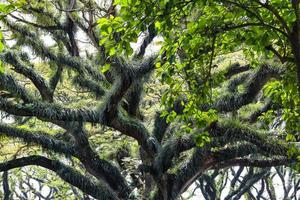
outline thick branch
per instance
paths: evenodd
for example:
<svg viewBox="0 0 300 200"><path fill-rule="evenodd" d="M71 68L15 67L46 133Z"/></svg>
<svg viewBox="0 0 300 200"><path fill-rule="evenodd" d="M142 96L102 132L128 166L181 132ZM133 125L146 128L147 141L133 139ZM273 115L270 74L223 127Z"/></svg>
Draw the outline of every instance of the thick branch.
<svg viewBox="0 0 300 200"><path fill-rule="evenodd" d="M0 124L0 135L5 135L12 138L17 138L22 140L27 143L31 143L36 144L48 150L50 150L59 153L63 153L63 154L76 156L77 154L74 146L65 142L58 140L43 132L39 132L29 131L22 129L18 128L14 128L6 125Z"/></svg>
<svg viewBox="0 0 300 200"><path fill-rule="evenodd" d="M155 171L155 176L159 177L172 166L172 160L180 155L181 152L188 150L196 146L195 142L194 141L194 135L190 135L189 137L183 137L177 138L173 140L172 139L167 142L162 148L157 155L153 164L153 167Z"/></svg>
<svg viewBox="0 0 300 200"><path fill-rule="evenodd" d="M283 143L281 143L274 137L270 137L269 134L262 132L256 131L254 127L250 127L232 122L228 121L223 122L225 123L215 123L211 125L210 130L209 132L212 137L222 137L228 142L233 142L238 140L242 141L246 141L251 143L255 145L262 151L270 155L277 155L286 156L288 151L288 145Z"/></svg>
<svg viewBox="0 0 300 200"><path fill-rule="evenodd" d="M0 164L0 171L5 171L13 169L30 165L36 165L41 166L50 170L54 172L65 181L78 188L97 199L102 200L116 200L118 199L114 193L104 185L100 184L95 184L88 178L84 176L77 171L69 167L58 161L49 159L45 157L36 155L34 156L30 156L12 160L5 162Z"/></svg>
<svg viewBox="0 0 300 200"><path fill-rule="evenodd" d="M5 74L0 74L0 90L4 90L2 89L9 91L13 96L21 98L23 101L27 103L32 101L32 97L28 91L14 80L12 76Z"/></svg>
<svg viewBox="0 0 300 200"><path fill-rule="evenodd" d="M266 65L262 65L260 69L255 73L250 76L250 79L246 85L245 92L242 93L237 95L238 94L230 94L220 98L217 102L213 103L211 107L212 108L222 112L228 112L239 109L239 108L252 102L265 84L269 81L270 78L274 78L275 77L279 78L282 71L279 69ZM211 106L205 106L208 107L204 109L210 108L209 107Z"/></svg>
<svg viewBox="0 0 300 200"><path fill-rule="evenodd" d="M40 118L47 119L47 121L81 121L97 123L101 123L101 117L96 111L88 109L74 109L64 108L58 105L46 103L35 101L33 103L21 105L19 104L15 104L5 99L0 96L0 109L10 114L20 116L30 116Z"/></svg>
<svg viewBox="0 0 300 200"><path fill-rule="evenodd" d="M116 166L109 162L100 158L97 153L92 150L89 143L87 133L83 130L82 126L74 124L72 124L73 128L71 132L75 139L76 145L78 149L78 156L79 160L83 163L87 171L99 179L104 181L117 193L119 197L123 199L127 199L129 194L130 189L127 184L126 181L121 174L119 170Z"/></svg>
<svg viewBox="0 0 300 200"><path fill-rule="evenodd" d="M4 61L12 65L13 66L15 71L23 75L28 78L29 78L39 91L43 99L51 102L52 100L53 102L53 96L49 87L49 85L44 78L37 73L33 68L30 68L24 65L26 64L22 62L20 58L20 54L13 52L15 51L8 50L2 54L1 57L3 60Z"/></svg>

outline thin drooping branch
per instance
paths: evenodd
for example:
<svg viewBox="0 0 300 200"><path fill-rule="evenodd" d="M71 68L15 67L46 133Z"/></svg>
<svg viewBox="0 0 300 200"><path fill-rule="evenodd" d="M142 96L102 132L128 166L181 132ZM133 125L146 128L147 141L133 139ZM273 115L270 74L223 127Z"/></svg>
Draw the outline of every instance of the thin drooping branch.
<svg viewBox="0 0 300 200"><path fill-rule="evenodd" d="M35 165L43 167L48 169L54 172L61 178L65 181L76 187L95 198L101 200L115 200L120 199L105 185L100 183L98 184L93 183L91 180L72 168L56 160L52 160L42 156L30 156L16 159L5 162L0 164L0 171L5 171L30 165Z"/></svg>
<svg viewBox="0 0 300 200"><path fill-rule="evenodd" d="M51 78L49 81L49 85L52 92L52 97L53 95L53 94L56 88L58 83L62 76L63 68L61 65L58 65L55 73Z"/></svg>
<svg viewBox="0 0 300 200"><path fill-rule="evenodd" d="M158 141L159 142L161 143L166 132L168 127L169 127L170 123L167 122L167 117L162 117L161 114L162 114L161 112L157 112L155 116L154 127L153 131L153 135Z"/></svg>
<svg viewBox="0 0 300 200"><path fill-rule="evenodd" d="M22 74L23 75L32 81L32 82L39 91L43 99L50 102L53 101L53 96L50 89L48 82L40 75L35 71L33 67L27 67L25 63L23 62L22 62L20 53L16 53L16 52L9 50L7 50L3 53L0 56L2 60L3 61L12 65L14 70L18 73Z"/></svg>
<svg viewBox="0 0 300 200"><path fill-rule="evenodd" d="M70 41L72 52L71 50L71 55L74 56L79 56L79 50L77 42L75 39L75 37L76 31L75 33L76 28L76 24L75 24L73 19L72 14L71 12L67 12L67 24L66 31L68 35ZM75 8L76 6L76 0L69 0L68 10L71 10Z"/></svg>

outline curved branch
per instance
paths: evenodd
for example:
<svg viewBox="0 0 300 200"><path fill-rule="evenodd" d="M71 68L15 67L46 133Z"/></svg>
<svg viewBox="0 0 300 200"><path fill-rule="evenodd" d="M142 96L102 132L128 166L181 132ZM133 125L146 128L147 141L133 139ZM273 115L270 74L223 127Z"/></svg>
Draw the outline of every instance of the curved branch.
<svg viewBox="0 0 300 200"><path fill-rule="evenodd" d="M250 76L250 79L246 85L245 92L242 93L237 95L238 94L232 94L226 95L217 100L212 106L203 106L206 111L208 108L212 108L217 110L221 112L228 112L239 109L239 108L252 102L263 87L269 80L271 78L280 78L281 73L282 73L281 69L278 69L265 64L263 65L262 65L258 71Z"/></svg>
<svg viewBox="0 0 300 200"><path fill-rule="evenodd" d="M280 142L275 137L271 137L267 134L263 132L256 131L254 127L247 126L228 121L224 121L223 123L213 123L210 128L209 134L213 137L222 137L228 142L234 142L238 140L249 142L255 145L262 151L269 155L275 155L286 156L288 151L288 144Z"/></svg>
<svg viewBox="0 0 300 200"><path fill-rule="evenodd" d="M31 102L33 98L32 97L28 91L23 87L17 83L11 75L4 74L0 74L0 90L4 89L5 90L9 91L13 96L21 98L25 103Z"/></svg>
<svg viewBox="0 0 300 200"><path fill-rule="evenodd" d="M10 50L7 50L0 55L4 62L11 64L16 72L21 74L31 80L40 93L43 99L48 101L51 102L53 101L53 96L48 84L45 79L41 76L32 68L27 67L26 68L25 63L22 62L20 58L23 55L20 55L20 54Z"/></svg>
<svg viewBox="0 0 300 200"><path fill-rule="evenodd" d="M43 167L48 169L54 172L61 178L65 181L78 188L84 192L92 196L97 199L102 200L116 200L118 199L114 193L106 186L102 184L97 184L93 183L90 179L84 176L77 171L66 165L56 160L52 160L42 156L33 155L35 156L30 156L16 159L5 162L0 164L0 171L5 171L30 165L35 165Z"/></svg>

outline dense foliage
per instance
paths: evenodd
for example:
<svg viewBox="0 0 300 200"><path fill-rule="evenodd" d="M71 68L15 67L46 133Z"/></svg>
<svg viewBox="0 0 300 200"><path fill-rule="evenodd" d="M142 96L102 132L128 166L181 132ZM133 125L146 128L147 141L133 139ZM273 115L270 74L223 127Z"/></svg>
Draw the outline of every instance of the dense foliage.
<svg viewBox="0 0 300 200"><path fill-rule="evenodd" d="M49 184L49 195L53 195L59 188L68 187L60 192L66 196L70 192L81 198L112 199L178 199L193 183L202 184L202 191L212 186L203 186L212 177L222 181L222 171L234 166L249 167L251 173L257 172L258 178L245 180L247 187L233 188L228 195L237 199L244 195L251 200L251 186L261 179L263 184L269 184L270 166L288 166L298 171L300 154L297 144L299 139L300 43L300 0L159 0L155 1L125 0L106 1L82 0L33 0L6 1L0 4L2 30L0 49L0 111L5 116L0 124L0 132L3 137L0 170L4 171L3 180L4 195L9 196L9 181L6 172L17 168L26 167L21 176L31 177L32 172L28 165L36 165L54 173L70 185ZM33 171L42 176L43 172L35 167ZM296 184L293 197L297 198L297 188L300 184ZM77 195L79 189L84 193ZM16 185L21 183L12 181Z"/></svg>

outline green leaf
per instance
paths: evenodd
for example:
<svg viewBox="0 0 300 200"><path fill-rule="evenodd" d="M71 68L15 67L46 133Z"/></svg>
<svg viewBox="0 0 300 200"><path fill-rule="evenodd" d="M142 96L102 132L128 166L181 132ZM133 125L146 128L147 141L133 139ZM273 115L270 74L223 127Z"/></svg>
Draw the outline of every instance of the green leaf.
<svg viewBox="0 0 300 200"><path fill-rule="evenodd" d="M102 74L103 73L107 72L110 68L110 64L106 63L101 70Z"/></svg>
<svg viewBox="0 0 300 200"><path fill-rule="evenodd" d="M4 66L1 60L0 61L0 74L2 74L6 71L5 70Z"/></svg>
<svg viewBox="0 0 300 200"><path fill-rule="evenodd" d="M116 53L116 49L113 47L111 47L109 51L109 55L112 56L114 56Z"/></svg>
<svg viewBox="0 0 300 200"><path fill-rule="evenodd" d="M162 24L158 21L155 22L155 27L157 30L161 30L162 26Z"/></svg>

